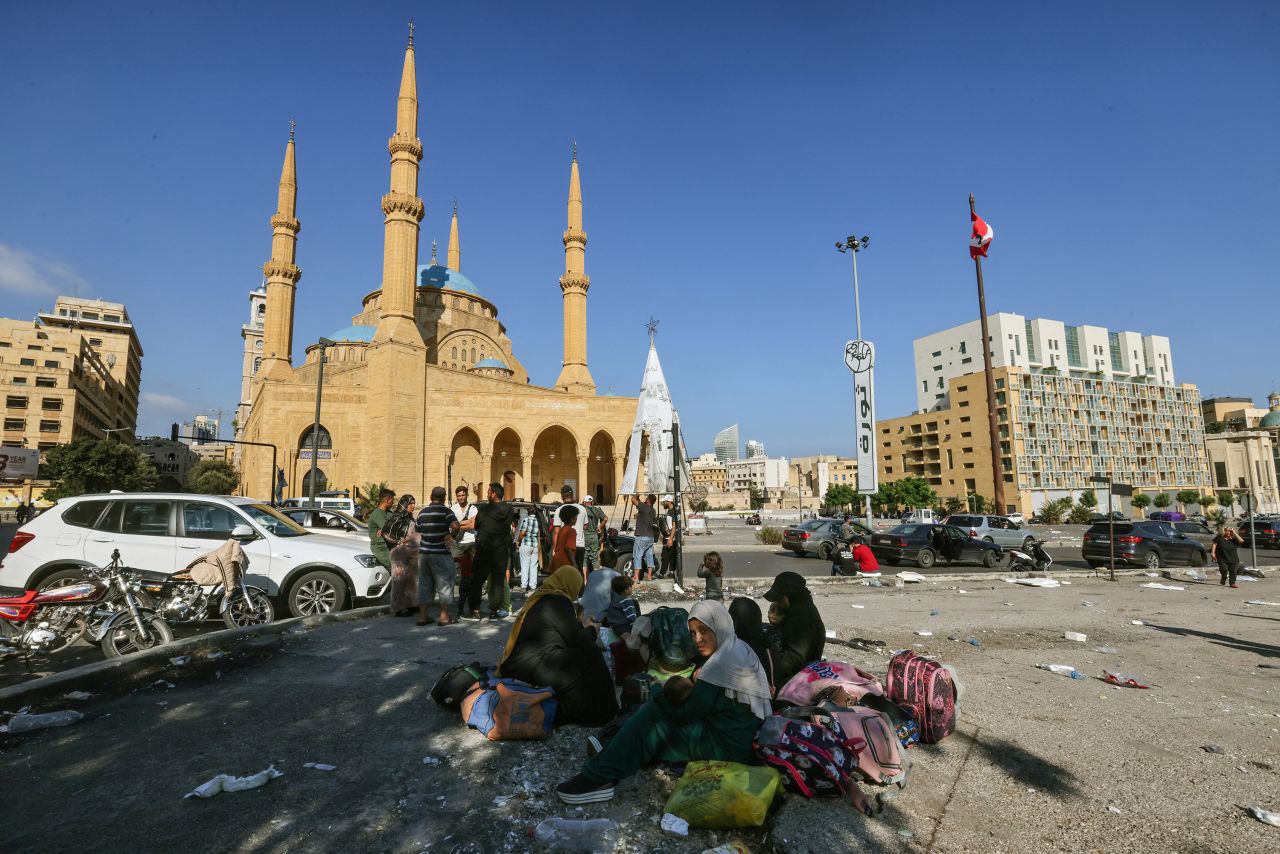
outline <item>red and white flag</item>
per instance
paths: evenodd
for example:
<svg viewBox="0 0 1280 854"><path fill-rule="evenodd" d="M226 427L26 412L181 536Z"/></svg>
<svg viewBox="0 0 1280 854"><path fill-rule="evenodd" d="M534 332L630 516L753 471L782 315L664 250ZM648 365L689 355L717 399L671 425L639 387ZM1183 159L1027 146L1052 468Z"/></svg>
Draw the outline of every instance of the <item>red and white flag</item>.
<svg viewBox="0 0 1280 854"><path fill-rule="evenodd" d="M986 258L989 246L994 234L993 228L975 213L971 213L971 218L973 222L973 229L969 249L971 258L975 259L980 255Z"/></svg>

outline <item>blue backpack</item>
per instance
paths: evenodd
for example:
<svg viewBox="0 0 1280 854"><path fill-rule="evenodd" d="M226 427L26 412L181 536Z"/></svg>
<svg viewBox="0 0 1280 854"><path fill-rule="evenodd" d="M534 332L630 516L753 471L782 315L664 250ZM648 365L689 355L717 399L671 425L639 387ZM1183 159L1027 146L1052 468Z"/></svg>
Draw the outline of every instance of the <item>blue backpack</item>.
<svg viewBox="0 0 1280 854"><path fill-rule="evenodd" d="M663 606L656 609L649 614L652 630L648 641L652 661L656 662L664 671L678 671L684 669L691 663L695 650L692 637L688 626L689 614L684 608Z"/></svg>

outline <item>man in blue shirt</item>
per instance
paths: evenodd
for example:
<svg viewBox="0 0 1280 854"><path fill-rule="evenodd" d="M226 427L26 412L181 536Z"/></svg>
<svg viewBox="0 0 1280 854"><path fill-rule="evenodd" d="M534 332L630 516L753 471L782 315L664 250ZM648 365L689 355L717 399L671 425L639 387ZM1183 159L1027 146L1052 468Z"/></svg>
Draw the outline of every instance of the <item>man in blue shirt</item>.
<svg viewBox="0 0 1280 854"><path fill-rule="evenodd" d="M455 565L449 546L449 539L457 534L460 524L453 511L444 504L446 493L445 487L437 486L432 489L429 503L419 513L416 526L421 537L420 546L418 595L419 617L416 625L423 626L433 623L426 611L432 599L439 596L438 623L443 626L456 621L449 616L449 606L453 604Z"/></svg>

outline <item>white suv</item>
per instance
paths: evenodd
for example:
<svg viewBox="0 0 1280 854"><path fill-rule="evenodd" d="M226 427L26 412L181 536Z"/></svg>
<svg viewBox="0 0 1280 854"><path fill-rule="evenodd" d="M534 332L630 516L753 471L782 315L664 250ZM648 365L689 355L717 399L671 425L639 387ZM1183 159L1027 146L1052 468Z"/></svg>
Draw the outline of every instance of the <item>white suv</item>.
<svg viewBox="0 0 1280 854"><path fill-rule="evenodd" d="M201 554L217 548L238 527L247 525L254 537L241 539L250 563L247 582L265 588L271 596L283 597L291 614L298 616L329 612L382 596L391 576L370 553L368 542L310 532L273 508L252 498L160 493L113 493L63 499L16 532L0 565L0 587L31 590L46 587L56 580L79 577L80 567L106 565L117 548L125 566L171 573L182 569Z"/></svg>

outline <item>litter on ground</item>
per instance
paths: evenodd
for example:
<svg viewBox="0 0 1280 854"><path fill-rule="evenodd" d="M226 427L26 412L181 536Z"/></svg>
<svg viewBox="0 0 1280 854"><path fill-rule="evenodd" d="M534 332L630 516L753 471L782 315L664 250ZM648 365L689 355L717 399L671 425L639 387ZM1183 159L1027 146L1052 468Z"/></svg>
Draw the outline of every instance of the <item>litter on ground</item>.
<svg viewBox="0 0 1280 854"><path fill-rule="evenodd" d="M17 734L49 728L67 726L78 722L83 719L83 713L73 710L62 710L41 714L30 714L20 713L10 718L8 728L9 734Z"/></svg>
<svg viewBox="0 0 1280 854"><path fill-rule="evenodd" d="M1103 680L1109 684L1140 689L1147 689L1151 687L1143 683L1135 677L1115 671L1103 670Z"/></svg>
<svg viewBox="0 0 1280 854"><path fill-rule="evenodd" d="M1068 631L1064 633L1064 638L1069 641L1079 642L1083 642L1087 641L1087 635L1082 633L1072 631Z"/></svg>
<svg viewBox="0 0 1280 854"><path fill-rule="evenodd" d="M1259 821L1273 826L1280 827L1280 813L1268 811L1259 806L1251 806L1245 808L1247 812Z"/></svg>
<svg viewBox="0 0 1280 854"><path fill-rule="evenodd" d="M903 582L914 583L920 583L925 581L926 577L919 573L908 571L899 572L896 577Z"/></svg>
<svg viewBox="0 0 1280 854"><path fill-rule="evenodd" d="M932 636L933 633L930 630L916 630L915 634L923 637Z"/></svg>
<svg viewBox="0 0 1280 854"><path fill-rule="evenodd" d="M1276 606L1280 607L1280 603L1261 600L1246 600L1245 605L1253 605Z"/></svg>
<svg viewBox="0 0 1280 854"><path fill-rule="evenodd" d="M1041 578L1019 578L1015 579L1009 578L1005 578L1006 583L1010 583L1019 584L1025 586L1047 588L1054 588L1058 587L1063 583L1055 579Z"/></svg>
<svg viewBox="0 0 1280 854"><path fill-rule="evenodd" d="M1155 582L1150 582L1140 585L1141 587L1151 589L1158 589L1176 591L1180 591L1185 590L1185 587L1181 586L1163 584Z"/></svg>
<svg viewBox="0 0 1280 854"><path fill-rule="evenodd" d="M309 762L304 764L303 767L326 772L336 770L336 766L322 763Z"/></svg>
<svg viewBox="0 0 1280 854"><path fill-rule="evenodd" d="M252 775L241 777L234 777L228 774L220 774L185 795L183 799L198 798L205 799L213 797L222 792L234 792L247 790L263 786L272 779L283 776L283 772L279 771L272 765L262 771Z"/></svg>
<svg viewBox="0 0 1280 854"><path fill-rule="evenodd" d="M64 694L63 699L78 701L90 700L94 695L92 693L81 691L72 691Z"/></svg>

